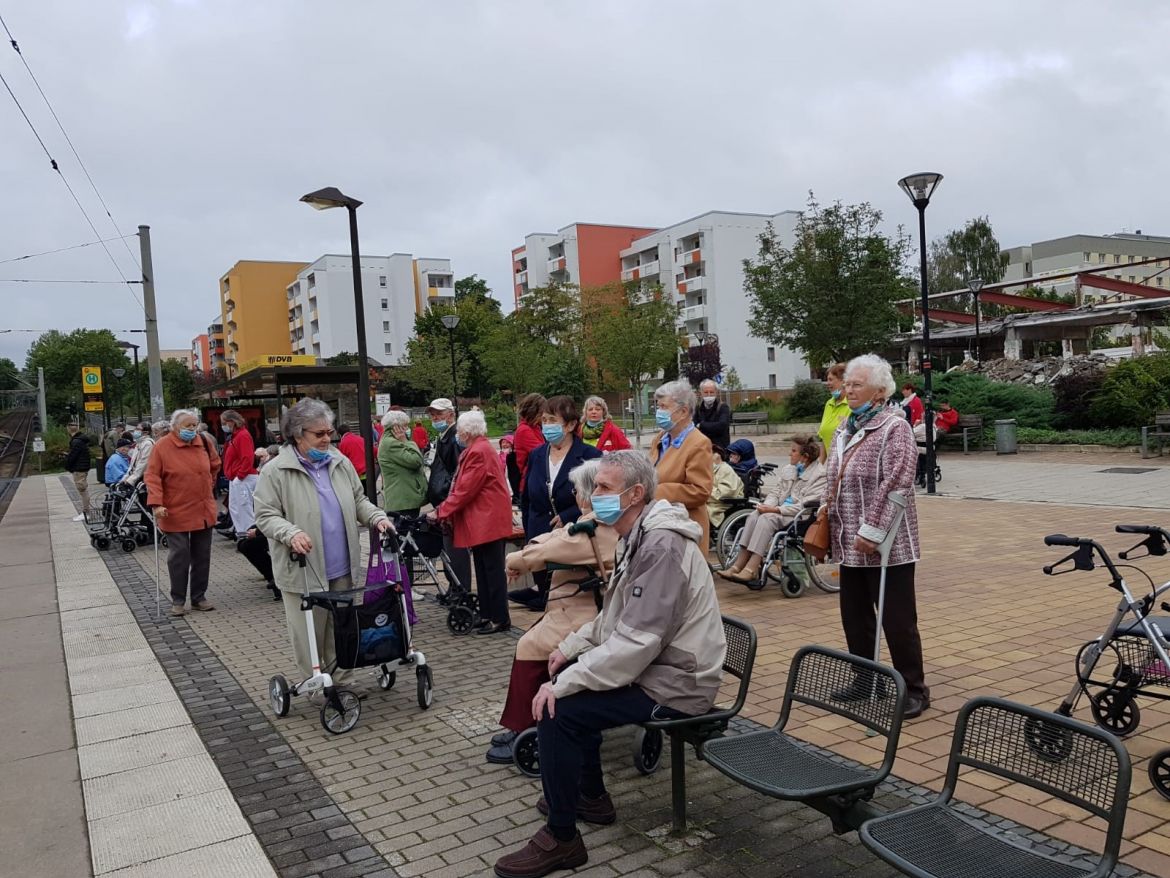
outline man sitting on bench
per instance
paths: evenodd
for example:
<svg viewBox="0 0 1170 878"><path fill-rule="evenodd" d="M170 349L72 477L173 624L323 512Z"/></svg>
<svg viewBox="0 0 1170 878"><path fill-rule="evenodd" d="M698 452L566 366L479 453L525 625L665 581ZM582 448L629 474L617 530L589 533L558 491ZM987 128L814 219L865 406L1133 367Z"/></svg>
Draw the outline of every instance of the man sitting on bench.
<svg viewBox="0 0 1170 878"><path fill-rule="evenodd" d="M595 516L618 532L617 562L601 614L564 640L548 658L551 681L542 685L532 704L537 721L543 796L536 806L549 820L523 848L498 860L494 872L502 878L538 878L560 869L578 868L589 858L576 824L578 818L594 824L611 824L617 816L604 784L600 759L601 731L618 726L706 713L713 705L721 683L726 644L712 577L699 542L703 533L682 507L661 500L650 506L656 487L655 469L644 454L633 450L614 452L601 459L591 500Z"/></svg>

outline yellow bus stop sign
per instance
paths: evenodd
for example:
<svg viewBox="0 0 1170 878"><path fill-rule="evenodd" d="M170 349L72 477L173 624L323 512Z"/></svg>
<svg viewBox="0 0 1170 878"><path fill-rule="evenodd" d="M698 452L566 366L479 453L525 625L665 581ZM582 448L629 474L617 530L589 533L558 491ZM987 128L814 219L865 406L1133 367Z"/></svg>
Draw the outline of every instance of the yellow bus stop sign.
<svg viewBox="0 0 1170 878"><path fill-rule="evenodd" d="M100 394L103 392L101 366L82 366L82 382L84 394Z"/></svg>

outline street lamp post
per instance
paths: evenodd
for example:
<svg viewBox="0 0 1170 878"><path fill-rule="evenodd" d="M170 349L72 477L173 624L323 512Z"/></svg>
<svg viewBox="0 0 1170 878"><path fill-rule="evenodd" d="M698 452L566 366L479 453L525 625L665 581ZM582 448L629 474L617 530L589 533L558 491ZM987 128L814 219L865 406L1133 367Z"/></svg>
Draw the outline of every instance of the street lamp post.
<svg viewBox="0 0 1170 878"><path fill-rule="evenodd" d="M968 286L973 296L973 304L975 316L975 360L977 363L981 362L981 313L979 297L983 284L982 279L973 279L968 282Z"/></svg>
<svg viewBox="0 0 1170 878"><path fill-rule="evenodd" d="M448 331L450 348L451 369L452 381L452 402L455 407L456 413L458 412L457 395L457 369L456 365L454 331L459 324L461 318L455 314L449 314L441 317L441 321Z"/></svg>
<svg viewBox="0 0 1170 878"><path fill-rule="evenodd" d="M139 368L139 359L138 354L139 346L134 343L118 340L117 345L124 350L129 348L133 350L134 373L135 395L135 416L136 422L140 422L142 417L141 400L141 390Z"/></svg>
<svg viewBox="0 0 1170 878"><path fill-rule="evenodd" d="M343 194L335 187L329 187L304 195L300 200L319 210L342 207L348 211L359 367L358 382L358 420L365 453L365 483L366 493L371 502L376 502L376 486L374 468L373 435L370 408L369 367L366 339L364 308L356 210L363 202Z"/></svg>
<svg viewBox="0 0 1170 878"><path fill-rule="evenodd" d="M124 388L121 380L125 374L125 369L119 367L112 370L112 373L118 381L117 387L118 389L118 399L121 423L125 424L125 411Z"/></svg>
<svg viewBox="0 0 1170 878"><path fill-rule="evenodd" d="M921 288L923 345L922 368L924 379L925 460L927 494L936 494L935 472L935 451L933 431L932 368L930 345L927 251L925 212L933 193L942 179L942 175L934 172L923 172L907 176L899 181L899 186L905 191L919 213L920 283Z"/></svg>

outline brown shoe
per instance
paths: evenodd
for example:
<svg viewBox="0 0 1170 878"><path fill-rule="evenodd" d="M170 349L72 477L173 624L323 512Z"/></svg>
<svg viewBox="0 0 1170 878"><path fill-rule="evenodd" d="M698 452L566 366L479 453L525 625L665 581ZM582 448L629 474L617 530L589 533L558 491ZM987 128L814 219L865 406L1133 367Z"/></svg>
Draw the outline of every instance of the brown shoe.
<svg viewBox="0 0 1170 878"><path fill-rule="evenodd" d="M582 795L578 795L577 806L577 818L585 822L595 825L608 825L614 823L616 819L616 810L609 793L604 793L600 798L590 799ZM546 817L549 813L549 809L546 799L542 796L538 801L536 807L539 812Z"/></svg>
<svg viewBox="0 0 1170 878"><path fill-rule="evenodd" d="M560 869L574 869L587 864L588 855L580 834L576 834L573 840L566 842L558 841L548 827L544 825L522 849L501 858L495 863L494 872L500 878L540 878Z"/></svg>
<svg viewBox="0 0 1170 878"><path fill-rule="evenodd" d="M186 609L184 604L172 604L170 610L170 616L179 617L186 615Z"/></svg>
<svg viewBox="0 0 1170 878"><path fill-rule="evenodd" d="M205 612L208 611L212 611L216 608L208 600L204 599L197 602L192 603L192 608L196 610Z"/></svg>

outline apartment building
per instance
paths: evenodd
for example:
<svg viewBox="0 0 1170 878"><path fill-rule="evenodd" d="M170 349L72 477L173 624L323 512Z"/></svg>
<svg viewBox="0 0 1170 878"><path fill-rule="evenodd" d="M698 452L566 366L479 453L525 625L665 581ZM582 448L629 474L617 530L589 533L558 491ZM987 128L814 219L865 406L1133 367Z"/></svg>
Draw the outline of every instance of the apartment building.
<svg viewBox="0 0 1170 878"><path fill-rule="evenodd" d="M1072 278L1046 283L1045 276L1086 269L1108 267L1105 276L1118 280L1145 285L1170 295L1170 237L1143 234L1139 230L1105 235L1071 235L1004 250L1008 258L1004 280L1011 281L1032 279L1037 285L1055 288L1058 293L1073 293L1077 285ZM1110 295L1107 291L1084 287L1082 295L1087 299ZM1150 258L1158 261L1142 265L1132 265Z"/></svg>
<svg viewBox="0 0 1170 878"><path fill-rule="evenodd" d="M193 368L192 351L189 350L185 349L160 349L160 359L163 361L175 361L180 362L188 368Z"/></svg>
<svg viewBox="0 0 1170 878"><path fill-rule="evenodd" d="M208 333L203 333L193 338L191 344L191 366L193 370L201 371L205 376L211 374L210 340Z"/></svg>
<svg viewBox="0 0 1170 878"><path fill-rule="evenodd" d="M207 333L208 339L208 359L210 372L214 374L225 374L227 369L225 333L223 324L218 319L209 324Z"/></svg>
<svg viewBox="0 0 1170 878"><path fill-rule="evenodd" d="M599 286L618 281L621 271L618 253L636 239L656 230L652 228L597 224L573 223L554 233L533 233L525 236L524 244L511 250L515 304L520 308L522 299L530 289L543 287L555 282L570 283L583 287Z"/></svg>
<svg viewBox="0 0 1170 878"><path fill-rule="evenodd" d="M360 256L367 351L372 360L388 365L398 362L413 334L415 316L437 303L454 304L454 277L449 259L415 258L410 254L397 253L390 256ZM350 255L326 254L300 270L286 287L283 305L284 337L292 353L327 358L344 352L357 353L357 344L352 264Z"/></svg>
<svg viewBox="0 0 1170 878"><path fill-rule="evenodd" d="M226 361L232 377L237 374L240 363L265 355L290 354L285 305L286 289L306 263L302 262L244 260L237 263L220 278L220 303L226 343Z"/></svg>

